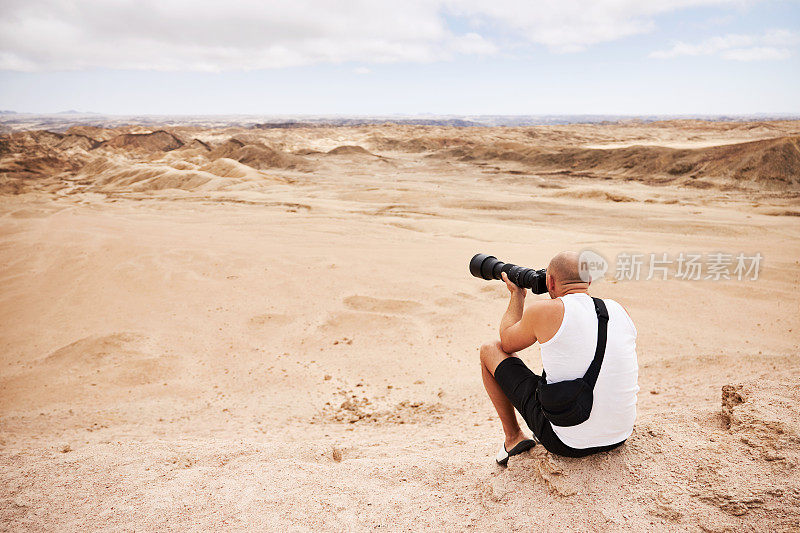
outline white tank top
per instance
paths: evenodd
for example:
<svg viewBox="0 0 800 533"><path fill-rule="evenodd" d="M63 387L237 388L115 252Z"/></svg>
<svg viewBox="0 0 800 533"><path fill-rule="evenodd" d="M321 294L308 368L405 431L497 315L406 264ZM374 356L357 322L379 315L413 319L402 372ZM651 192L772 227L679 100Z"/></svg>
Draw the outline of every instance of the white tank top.
<svg viewBox="0 0 800 533"><path fill-rule="evenodd" d="M638 388L638 363L635 349L637 332L632 321L622 306L613 300L604 299L609 315L606 351L594 392L593 406L589 419L579 425L567 427L552 426L555 433L564 444L577 449L615 444L628 438L632 432L636 416L636 407ZM596 347L598 322L593 302L589 294L577 293L560 297L564 306L564 317L558 330L552 338L541 345L541 356L548 384L583 377L593 359Z"/></svg>

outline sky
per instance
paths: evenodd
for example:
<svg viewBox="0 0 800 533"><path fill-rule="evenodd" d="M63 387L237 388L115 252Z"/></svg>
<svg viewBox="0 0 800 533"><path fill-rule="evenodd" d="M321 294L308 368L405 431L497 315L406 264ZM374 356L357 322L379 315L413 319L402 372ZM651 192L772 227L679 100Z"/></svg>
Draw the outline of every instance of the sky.
<svg viewBox="0 0 800 533"><path fill-rule="evenodd" d="M612 115L695 115L800 114L800 0L357 0L261 0L0 0L0 109L47 114L71 109L108 114L386 115L390 114L497 115L607 114Z"/></svg>

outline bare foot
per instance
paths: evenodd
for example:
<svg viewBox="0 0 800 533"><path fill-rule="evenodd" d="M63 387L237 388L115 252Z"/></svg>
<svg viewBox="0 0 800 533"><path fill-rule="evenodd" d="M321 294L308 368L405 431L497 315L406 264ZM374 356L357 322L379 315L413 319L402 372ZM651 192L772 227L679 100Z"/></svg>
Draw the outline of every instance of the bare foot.
<svg viewBox="0 0 800 533"><path fill-rule="evenodd" d="M530 438L521 431L519 431L516 435L510 436L512 437L507 436L505 440L505 447L507 451L513 449L514 445L515 446L522 441L527 440Z"/></svg>

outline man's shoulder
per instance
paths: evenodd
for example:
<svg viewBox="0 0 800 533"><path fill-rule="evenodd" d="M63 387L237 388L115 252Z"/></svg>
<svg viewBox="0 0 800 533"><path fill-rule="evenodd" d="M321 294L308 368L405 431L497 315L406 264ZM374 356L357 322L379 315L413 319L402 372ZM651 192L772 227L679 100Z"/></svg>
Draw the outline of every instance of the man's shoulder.
<svg viewBox="0 0 800 533"><path fill-rule="evenodd" d="M539 311L546 311L559 308L563 309L563 303L559 297L554 299L541 299L533 301L529 304L529 308Z"/></svg>
<svg viewBox="0 0 800 533"><path fill-rule="evenodd" d="M626 307L619 302L613 299L608 298L604 298L604 303L605 301L608 306L609 303L613 306L618 308L630 318L631 318L631 316Z"/></svg>
<svg viewBox="0 0 800 533"><path fill-rule="evenodd" d="M564 312L564 305L560 298L554 298L556 299L542 300L537 300L531 303L525 310L536 320L558 319L560 320Z"/></svg>

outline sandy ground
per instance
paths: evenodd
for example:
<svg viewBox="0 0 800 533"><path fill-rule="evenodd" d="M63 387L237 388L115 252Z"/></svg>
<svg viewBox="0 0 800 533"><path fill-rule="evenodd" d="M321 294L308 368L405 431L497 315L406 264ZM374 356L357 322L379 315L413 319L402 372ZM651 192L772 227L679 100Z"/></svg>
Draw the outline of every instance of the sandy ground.
<svg viewBox="0 0 800 533"><path fill-rule="evenodd" d="M796 189L689 188L637 180L534 171L508 159L488 163L433 156L430 151L380 150L372 128L263 132L263 138L304 159L257 171L226 158L227 185L202 180L208 162L194 152L137 155L110 153L101 162L0 197L0 530L105 530L243 529L332 530L621 530L788 531L800 529L800 334L800 203ZM492 461L503 434L480 383L477 346L495 338L508 293L503 285L470 278L466 266L472 254L484 251L526 266L541 267L559 250L591 248L613 260L619 253L760 252L765 258L758 281L606 280L592 285L593 295L617 299L637 322L641 388L636 431L623 447L588 459L559 459L538 447L501 469ZM574 126L574 145L631 144L645 137L669 143L706 142L681 124L663 130L641 124L633 141L624 126L597 136ZM209 144L224 142L231 132L193 132ZM341 145L364 145L370 152L318 153ZM541 368L537 347L521 354L533 368ZM757 130L739 139L770 138L776 132ZM185 174L151 170L165 167L198 174L187 183ZM706 135L731 144L727 130Z"/></svg>

